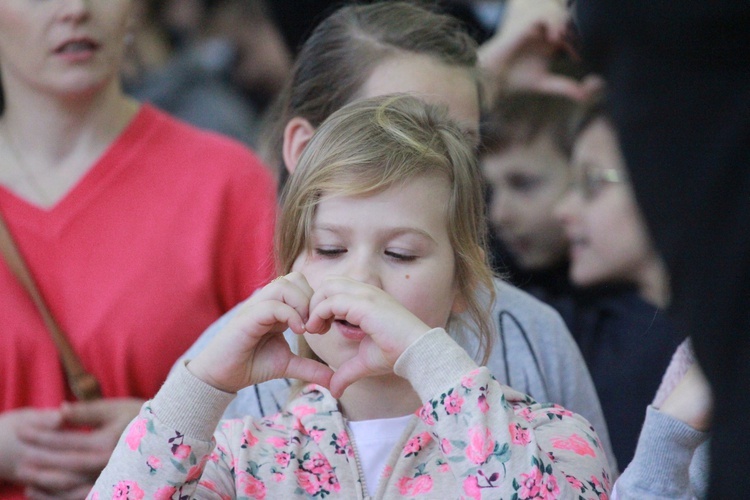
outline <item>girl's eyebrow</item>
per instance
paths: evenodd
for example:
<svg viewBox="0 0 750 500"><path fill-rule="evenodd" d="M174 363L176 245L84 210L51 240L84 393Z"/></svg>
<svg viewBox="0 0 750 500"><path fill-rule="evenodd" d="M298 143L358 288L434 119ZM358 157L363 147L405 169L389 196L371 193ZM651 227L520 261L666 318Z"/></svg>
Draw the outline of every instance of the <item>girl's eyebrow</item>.
<svg viewBox="0 0 750 500"><path fill-rule="evenodd" d="M395 226L382 231L386 237L390 239L405 235L414 235L428 240L433 243L437 243L430 233L421 229L410 226ZM337 235L350 233L352 231L349 227L333 224L325 224L323 225L314 225L312 229L313 232L320 231L333 233Z"/></svg>

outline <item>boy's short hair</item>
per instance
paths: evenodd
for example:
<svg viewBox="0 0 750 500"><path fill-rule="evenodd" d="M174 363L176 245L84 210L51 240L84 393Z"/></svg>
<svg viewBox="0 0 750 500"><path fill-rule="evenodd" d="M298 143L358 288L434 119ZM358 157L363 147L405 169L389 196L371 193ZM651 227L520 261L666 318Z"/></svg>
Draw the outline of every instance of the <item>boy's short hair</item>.
<svg viewBox="0 0 750 500"><path fill-rule="evenodd" d="M483 115L480 127L480 155L488 155L502 152L516 145L529 145L543 135L549 136L554 146L568 158L572 152L572 128L577 121L582 109L581 104L565 96L528 91L519 91L501 95L494 104L491 110Z"/></svg>

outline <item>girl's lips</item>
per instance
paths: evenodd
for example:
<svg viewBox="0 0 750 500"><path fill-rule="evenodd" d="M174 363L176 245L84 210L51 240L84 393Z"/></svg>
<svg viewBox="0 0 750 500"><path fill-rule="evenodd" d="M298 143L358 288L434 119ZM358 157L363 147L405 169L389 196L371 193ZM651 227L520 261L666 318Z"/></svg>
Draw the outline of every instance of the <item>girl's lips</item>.
<svg viewBox="0 0 750 500"><path fill-rule="evenodd" d="M338 330L344 338L350 340L359 342L359 341L363 340L366 334L362 329L344 320L334 320Z"/></svg>

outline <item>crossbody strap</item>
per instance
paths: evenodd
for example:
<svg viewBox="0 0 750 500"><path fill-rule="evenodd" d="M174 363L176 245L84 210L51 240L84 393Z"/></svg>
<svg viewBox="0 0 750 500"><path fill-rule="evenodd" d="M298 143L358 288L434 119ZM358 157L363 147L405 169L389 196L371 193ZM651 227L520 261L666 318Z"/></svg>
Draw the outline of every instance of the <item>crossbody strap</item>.
<svg viewBox="0 0 750 500"><path fill-rule="evenodd" d="M46 326L48 331L58 350L65 372L70 389L79 400L93 400L102 398L98 381L91 373L87 372L78 356L75 352L51 313L14 241L1 212L0 213L0 250L10 269L31 297Z"/></svg>

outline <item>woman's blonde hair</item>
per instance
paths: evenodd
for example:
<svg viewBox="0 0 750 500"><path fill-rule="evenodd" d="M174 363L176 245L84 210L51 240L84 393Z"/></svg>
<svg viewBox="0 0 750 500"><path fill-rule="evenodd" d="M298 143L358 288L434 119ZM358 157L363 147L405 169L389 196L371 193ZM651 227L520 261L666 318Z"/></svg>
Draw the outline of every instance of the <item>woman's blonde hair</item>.
<svg viewBox="0 0 750 500"><path fill-rule="evenodd" d="M427 176L444 178L451 188L447 209L449 238L454 252L456 285L467 307L467 314L478 337L485 363L488 356L492 335L486 302L479 299L482 291L493 295L492 273L487 262L484 247L486 230L482 183L471 144L457 125L448 118L446 107L429 105L417 98L401 93L353 102L336 112L320 126L301 156L294 174L290 178L281 195L281 210L276 235L277 263L281 274L289 273L296 258L304 252L312 252L310 235L317 205L328 196L370 196L405 182L416 182ZM301 341L299 354L310 355ZM451 315L449 330L457 319Z"/></svg>

